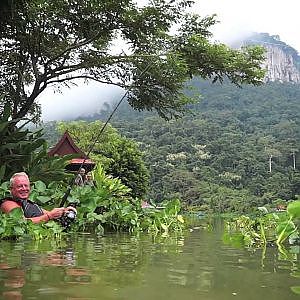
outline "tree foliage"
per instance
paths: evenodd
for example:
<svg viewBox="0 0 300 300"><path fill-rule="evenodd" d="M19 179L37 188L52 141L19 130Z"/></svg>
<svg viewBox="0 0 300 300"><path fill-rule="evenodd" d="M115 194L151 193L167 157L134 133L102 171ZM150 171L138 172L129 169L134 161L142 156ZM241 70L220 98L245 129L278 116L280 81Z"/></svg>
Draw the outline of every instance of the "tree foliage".
<svg viewBox="0 0 300 300"><path fill-rule="evenodd" d="M184 84L189 77L198 76L220 82L225 77L237 85L244 83L260 84L264 73L259 67L263 57L263 49L253 47L239 51L233 50L222 44L215 44L208 42L211 35L209 28L216 23L215 16L201 18L197 15L186 12L192 5L194 1L178 0L167 1L163 0L150 1L142 7L131 0L114 1L108 0L51 0L18 0L2 2L0 29L0 57L1 61L0 74L0 90L5 96L0 104L0 112L3 112L5 102L12 106L11 117L15 119L31 116L39 118L40 110L37 98L47 88L51 86L58 88L76 83L90 80L118 86L129 91L128 101L132 107L138 110L157 110L160 115L166 118L180 115L186 103L190 101L183 93ZM175 25L178 29L176 32L172 31Z"/></svg>
<svg viewBox="0 0 300 300"><path fill-rule="evenodd" d="M32 180L43 180L47 183L53 180L65 180L67 176L64 169L65 166L70 157L48 157L48 146L46 141L43 137L42 130L32 132L26 127L26 123L19 127L15 127L17 120L10 120L10 109L7 104L0 119L0 138L1 142L0 149L0 182L8 180L16 172L26 171Z"/></svg>
<svg viewBox="0 0 300 300"><path fill-rule="evenodd" d="M299 86L291 84L270 83L259 87L244 86L240 90L229 84L213 85L206 81L192 80L193 87L202 91L202 101L191 108L192 113L179 120L172 120L167 122L147 113L138 114L124 105L118 113L113 124L122 133L140 143L142 149L145 153L145 162L149 169L151 175L150 186L148 197L159 201L168 197L177 197L187 204L198 205L203 208L221 212L235 210L245 211L254 206L275 204L280 198L284 202L297 197L300 193L299 185L300 171L300 125ZM269 166L269 153L273 155L271 162L271 173Z"/></svg>
<svg viewBox="0 0 300 300"><path fill-rule="evenodd" d="M121 180L121 182L131 189L130 195L134 197L143 197L148 190L149 178L149 173L143 161L143 154L139 149L136 143L131 140L120 135L114 128L109 125L100 137L99 133L103 127L103 123L99 121L89 123L84 121L74 121L69 123L61 122L58 125L58 129L60 133L62 133L67 130L71 135L77 145L86 153L90 153L90 157L95 161L101 163L106 173Z"/></svg>

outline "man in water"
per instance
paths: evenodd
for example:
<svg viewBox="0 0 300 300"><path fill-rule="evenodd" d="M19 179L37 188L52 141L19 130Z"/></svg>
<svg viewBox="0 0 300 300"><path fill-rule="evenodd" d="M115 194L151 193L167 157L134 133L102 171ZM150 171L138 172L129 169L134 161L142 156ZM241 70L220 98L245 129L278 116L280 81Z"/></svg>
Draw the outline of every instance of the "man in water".
<svg viewBox="0 0 300 300"><path fill-rule="evenodd" d="M54 208L50 211L40 208L39 206L28 199L30 194L30 183L28 175L24 172L20 172L13 175L10 180L10 185L11 197L2 200L0 208L4 213L8 213L15 208L22 208L25 218L30 220L34 223L47 222L52 219L58 219L64 215L67 211L72 210L76 212L75 208L71 207L63 208L65 207Z"/></svg>

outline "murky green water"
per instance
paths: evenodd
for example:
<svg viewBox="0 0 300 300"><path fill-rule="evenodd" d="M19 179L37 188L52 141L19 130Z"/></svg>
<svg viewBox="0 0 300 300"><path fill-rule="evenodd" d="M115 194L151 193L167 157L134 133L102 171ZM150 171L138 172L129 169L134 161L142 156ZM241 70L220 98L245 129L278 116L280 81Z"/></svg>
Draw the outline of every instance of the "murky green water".
<svg viewBox="0 0 300 300"><path fill-rule="evenodd" d="M277 248L268 248L264 255L262 250L251 251L243 248L239 249L226 245L222 241L222 234L220 226L216 226L214 230L210 232L202 229L196 229L182 237L163 238L146 235L135 236L113 234L102 237L96 237L92 235L81 235L73 236L65 243L58 245L50 241L45 241L38 243L29 241L25 242L1 241L0 254L0 299L146 299L175 299L203 299L208 300L225 299L260 299L285 300L300 299L300 295L292 291L291 287L300 286L300 263L297 255L289 252L287 257L278 254Z"/></svg>

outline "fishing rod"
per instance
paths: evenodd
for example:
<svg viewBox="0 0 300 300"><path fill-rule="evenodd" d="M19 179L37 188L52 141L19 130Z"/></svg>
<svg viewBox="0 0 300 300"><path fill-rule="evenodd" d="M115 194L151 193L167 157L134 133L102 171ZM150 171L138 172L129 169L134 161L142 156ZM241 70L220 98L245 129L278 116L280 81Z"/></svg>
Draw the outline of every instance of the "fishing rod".
<svg viewBox="0 0 300 300"><path fill-rule="evenodd" d="M77 172L76 172L69 185L64 195L60 204L60 207L63 207L70 193L75 182L75 180L84 164L87 159L104 131L106 127L117 110L123 101L129 93L131 91L131 87L129 87L125 93L123 95L111 113L99 132L95 137L93 140L93 142L89 148L89 149L83 160L80 165ZM143 78L142 77L150 68L153 65L153 61L150 61L142 71L139 76L139 78Z"/></svg>

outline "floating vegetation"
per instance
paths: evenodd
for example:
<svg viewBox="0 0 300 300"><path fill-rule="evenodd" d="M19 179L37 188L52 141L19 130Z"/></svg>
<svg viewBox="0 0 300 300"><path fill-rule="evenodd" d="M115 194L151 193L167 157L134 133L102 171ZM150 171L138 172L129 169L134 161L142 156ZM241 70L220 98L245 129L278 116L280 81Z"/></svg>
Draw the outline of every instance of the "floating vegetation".
<svg viewBox="0 0 300 300"><path fill-rule="evenodd" d="M297 224L297 220L300 219L300 199L289 203L286 210L278 212L270 212L265 208L260 208L260 215L256 217L252 217L243 215L225 222L225 227L224 242L233 244L238 242L246 246L253 246L258 247L275 244L279 247L286 242L293 244L299 243L299 230Z"/></svg>
<svg viewBox="0 0 300 300"><path fill-rule="evenodd" d="M154 207L150 209L143 209L141 205L141 200L130 197L130 189L121 183L120 179L106 176L104 170L99 166L95 172L96 186L73 187L68 198L68 204L72 203L77 209L77 215L76 219L68 228L69 231L82 232L93 232L99 234L109 231L141 232L159 232L167 236L170 232L181 232L185 226L184 219L180 213L181 209L181 202L176 198L165 203L163 209L157 209ZM59 222L51 221L46 223L34 224L29 220L24 219L22 209L14 209L12 213L8 214L1 214L0 225L0 239L15 238L19 238L25 236L30 236L36 240L47 237L60 238L64 235L66 230L61 226ZM40 181L33 183L30 198L45 209L50 209L58 206L63 195L62 186L53 182L47 185ZM8 191L8 184L7 182L0 185L0 198L6 197Z"/></svg>

